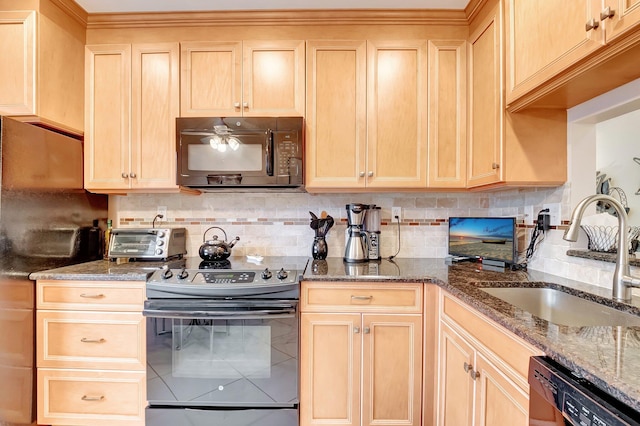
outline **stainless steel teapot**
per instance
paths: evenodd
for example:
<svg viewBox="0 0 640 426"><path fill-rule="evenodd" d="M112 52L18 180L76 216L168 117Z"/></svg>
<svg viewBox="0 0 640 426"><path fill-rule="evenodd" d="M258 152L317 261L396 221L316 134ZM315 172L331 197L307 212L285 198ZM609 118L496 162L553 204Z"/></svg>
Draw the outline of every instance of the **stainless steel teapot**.
<svg viewBox="0 0 640 426"><path fill-rule="evenodd" d="M210 261L219 261L224 260L230 257L232 247L241 239L237 236L231 241L227 243L227 234L222 228L215 226L206 229L203 235L203 243L199 249L199 255L203 260ZM206 236L208 231L215 228L221 230L224 235L224 240L219 240L217 235L213 235L210 240L206 240Z"/></svg>

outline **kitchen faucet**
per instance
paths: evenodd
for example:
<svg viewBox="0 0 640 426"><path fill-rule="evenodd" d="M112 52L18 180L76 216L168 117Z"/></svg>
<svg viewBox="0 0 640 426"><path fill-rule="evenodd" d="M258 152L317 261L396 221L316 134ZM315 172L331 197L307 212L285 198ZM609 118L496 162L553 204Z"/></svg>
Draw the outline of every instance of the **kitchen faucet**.
<svg viewBox="0 0 640 426"><path fill-rule="evenodd" d="M617 301L629 302L632 298L632 287L640 287L640 277L633 277L630 273L628 246L628 230L627 224L628 218L625 209L619 201L610 196L602 194L596 194L587 197L578 203L573 212L570 220L569 227L565 232L563 237L565 240L574 242L578 239L580 223L585 209L589 205L594 202L599 201L610 203L616 211L618 220L618 238L616 264L613 279L612 298Z"/></svg>

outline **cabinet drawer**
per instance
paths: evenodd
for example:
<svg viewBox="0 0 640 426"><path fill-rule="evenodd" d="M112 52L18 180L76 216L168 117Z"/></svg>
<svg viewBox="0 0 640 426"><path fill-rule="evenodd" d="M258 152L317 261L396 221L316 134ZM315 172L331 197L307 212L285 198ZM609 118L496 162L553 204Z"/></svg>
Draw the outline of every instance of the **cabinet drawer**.
<svg viewBox="0 0 640 426"><path fill-rule="evenodd" d="M145 370L145 321L141 313L68 312L57 311L38 311L36 316L37 346L37 367L99 368L106 369Z"/></svg>
<svg viewBox="0 0 640 426"><path fill-rule="evenodd" d="M526 385L530 357L536 355L543 355L542 351L529 344L498 324L475 312L465 305L443 292L442 308L443 316L446 322L456 329L465 331L477 341L511 367L519 376L520 381L524 380Z"/></svg>
<svg viewBox="0 0 640 426"><path fill-rule="evenodd" d="M422 299L423 283L378 283L372 282L350 283L320 282L303 282L301 288L301 311L308 312L330 311L335 312L377 312L422 313Z"/></svg>
<svg viewBox="0 0 640 426"><path fill-rule="evenodd" d="M145 298L145 283L134 281L101 281L97 282L85 281L74 281L38 280L37 285L36 305L38 309L92 310L111 311L136 311L141 312Z"/></svg>
<svg viewBox="0 0 640 426"><path fill-rule="evenodd" d="M146 403L145 372L118 372L47 369L39 369L37 376L37 417L38 424L58 425L89 425L95 426L104 425L144 425L144 410Z"/></svg>

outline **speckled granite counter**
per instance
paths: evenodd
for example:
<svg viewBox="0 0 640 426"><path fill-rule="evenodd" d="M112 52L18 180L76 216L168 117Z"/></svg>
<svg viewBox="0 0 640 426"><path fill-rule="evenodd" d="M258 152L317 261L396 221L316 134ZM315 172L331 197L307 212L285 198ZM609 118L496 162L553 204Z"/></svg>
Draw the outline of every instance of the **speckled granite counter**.
<svg viewBox="0 0 640 426"><path fill-rule="evenodd" d="M611 263L615 263L617 255L616 253L609 253L597 252L585 250L575 250L571 249L573 250L568 250L566 254L569 256L577 257L601 261ZM637 253L629 254L629 262L630 266L640 267L640 260L637 255Z"/></svg>
<svg viewBox="0 0 640 426"><path fill-rule="evenodd" d="M158 262L132 263L119 263L103 260L98 260L39 272L31 273L28 277L33 280L51 279L54 280L79 280L122 281L146 281L153 271L159 269L162 264Z"/></svg>
<svg viewBox="0 0 640 426"><path fill-rule="evenodd" d="M581 283L534 271L494 271L475 263L463 263L447 265L443 259L404 259L384 260L378 263L346 264L339 258L329 258L325 261L316 261L305 258L286 258L291 267L304 271L302 279L315 281L422 282L438 285L513 332L541 349L551 358L564 365L640 412L640 327L576 327L560 326L535 317L480 290L484 287L529 286L562 288L566 291L640 315L640 300L636 299L630 304L620 305L610 300L610 290ZM30 279L105 280L146 280L149 275L163 263L117 263L105 261L96 261L31 274ZM187 267L197 267L197 259L186 259Z"/></svg>
<svg viewBox="0 0 640 426"><path fill-rule="evenodd" d="M568 292L640 315L640 300L634 299L631 304L618 304L610 299L610 290L565 279L536 271L508 271L501 272L489 270L476 263L463 263L447 265L443 259L396 259L375 264L351 265L345 264L341 258L329 258L325 261L311 261L303 277L304 280L319 281L403 281L432 283L436 284L544 351L549 357L567 367L636 410L640 411L640 327L572 327L550 323L489 295L480 289L488 287L499 287L528 286L561 288Z"/></svg>

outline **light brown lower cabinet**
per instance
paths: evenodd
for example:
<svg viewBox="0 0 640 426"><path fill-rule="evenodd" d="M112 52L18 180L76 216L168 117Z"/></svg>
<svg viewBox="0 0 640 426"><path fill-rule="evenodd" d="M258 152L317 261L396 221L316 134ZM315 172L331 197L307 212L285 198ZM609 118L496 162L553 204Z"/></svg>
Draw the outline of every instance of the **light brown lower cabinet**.
<svg viewBox="0 0 640 426"><path fill-rule="evenodd" d="M527 379L529 358L535 355L543 355L541 351L445 292L441 291L440 301L439 350L436 384L438 398L436 420L438 426L459 426L470 425L485 426L498 425L527 426L529 409L529 388Z"/></svg>
<svg viewBox="0 0 640 426"><path fill-rule="evenodd" d="M301 342L300 365L301 370L300 409L300 425L348 425L353 426L383 424L390 425L420 425L422 405L422 305L422 283L401 284L369 283L303 282L301 288Z"/></svg>
<svg viewBox="0 0 640 426"><path fill-rule="evenodd" d="M55 425L140 426L145 425L146 385L145 321L142 312L145 282L107 282L38 280L36 286L36 354L37 376L37 424Z"/></svg>

